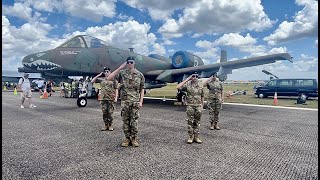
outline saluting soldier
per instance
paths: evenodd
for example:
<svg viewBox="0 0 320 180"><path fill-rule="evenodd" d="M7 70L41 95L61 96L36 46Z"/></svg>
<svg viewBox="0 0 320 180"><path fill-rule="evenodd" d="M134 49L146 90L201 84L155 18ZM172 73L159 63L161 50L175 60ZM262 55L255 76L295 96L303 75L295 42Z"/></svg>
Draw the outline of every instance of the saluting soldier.
<svg viewBox="0 0 320 180"><path fill-rule="evenodd" d="M176 88L179 90L184 91L187 93L187 104L186 102L187 108L186 112L187 114L188 132L188 136L187 143L190 144L194 141L198 143L202 143L202 141L199 136L199 130L202 113L203 109L204 101L204 94L203 87L202 83L198 80L198 76L197 72L195 72L185 80L178 84Z"/></svg>
<svg viewBox="0 0 320 180"><path fill-rule="evenodd" d="M112 127L113 119L113 114L115 107L115 103L117 102L118 92L118 84L116 80L109 80L106 78L110 75L111 71L110 68L105 67L103 72L100 73L91 80L92 84L93 82L94 84L98 77L101 77L104 73L105 77L101 82L100 84L101 90L101 98L100 103L103 115L103 120L105 125L106 126L101 129L101 131L105 131L110 130L108 131L112 131L115 129Z"/></svg>
<svg viewBox="0 0 320 180"><path fill-rule="evenodd" d="M123 129L125 137L121 144L122 147L128 147L131 141L131 145L135 147L139 147L139 143L137 138L138 134L138 127L139 109L142 107L144 94L144 87L145 79L143 74L134 67L135 63L134 57L129 57L126 59L126 63L122 64L119 68L109 75L108 79L113 79L117 75L116 79L120 84L119 91L120 89L121 107L121 114L123 122ZM123 69L126 65L127 69Z"/></svg>
<svg viewBox="0 0 320 180"><path fill-rule="evenodd" d="M213 73L210 78L207 79L204 83L204 87L206 87L209 89L208 102L207 106L209 110L210 120L210 129L212 130L217 129L215 130L220 130L220 128L218 126L220 111L222 104L224 100L223 92L223 88L222 84L217 77L217 73Z"/></svg>

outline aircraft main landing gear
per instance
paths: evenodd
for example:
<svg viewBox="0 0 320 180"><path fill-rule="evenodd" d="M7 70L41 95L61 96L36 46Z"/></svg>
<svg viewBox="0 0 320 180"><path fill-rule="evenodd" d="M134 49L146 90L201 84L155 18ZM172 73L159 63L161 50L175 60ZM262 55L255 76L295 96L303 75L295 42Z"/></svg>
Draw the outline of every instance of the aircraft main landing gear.
<svg viewBox="0 0 320 180"><path fill-rule="evenodd" d="M182 102L182 105L186 105L186 92L182 91L178 91L176 98L177 98L178 102Z"/></svg>

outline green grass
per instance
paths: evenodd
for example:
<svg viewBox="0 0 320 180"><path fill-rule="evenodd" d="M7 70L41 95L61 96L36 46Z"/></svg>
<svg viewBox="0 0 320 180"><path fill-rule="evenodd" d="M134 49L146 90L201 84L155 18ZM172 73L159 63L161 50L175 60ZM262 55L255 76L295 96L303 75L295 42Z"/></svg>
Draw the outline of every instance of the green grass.
<svg viewBox="0 0 320 180"><path fill-rule="evenodd" d="M273 105L273 101L274 101L273 97L264 98L262 99L256 97L253 90L254 85L252 84L223 84L224 90L224 97L225 102L232 103L243 103L247 104L268 105ZM306 105L296 104L295 105L297 97L278 97L278 106L294 107L313 108L318 109L318 99L314 98L307 100ZM147 92L146 97L152 97L171 98L175 98L177 92L176 88L177 84L173 83L174 84L169 84L165 87L157 89L153 89ZM238 90L247 90L245 95L237 95L231 96L229 99L227 96L230 90L232 92ZM209 89L205 88L205 100L208 94L208 90Z"/></svg>

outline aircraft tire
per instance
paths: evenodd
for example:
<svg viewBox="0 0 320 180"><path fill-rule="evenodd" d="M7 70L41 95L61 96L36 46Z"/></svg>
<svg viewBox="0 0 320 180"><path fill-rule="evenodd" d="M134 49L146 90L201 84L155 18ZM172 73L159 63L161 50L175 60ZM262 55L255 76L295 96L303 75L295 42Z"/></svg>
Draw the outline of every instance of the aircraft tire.
<svg viewBox="0 0 320 180"><path fill-rule="evenodd" d="M87 104L87 98L85 97L81 97L77 99L77 103L78 107L85 107Z"/></svg>

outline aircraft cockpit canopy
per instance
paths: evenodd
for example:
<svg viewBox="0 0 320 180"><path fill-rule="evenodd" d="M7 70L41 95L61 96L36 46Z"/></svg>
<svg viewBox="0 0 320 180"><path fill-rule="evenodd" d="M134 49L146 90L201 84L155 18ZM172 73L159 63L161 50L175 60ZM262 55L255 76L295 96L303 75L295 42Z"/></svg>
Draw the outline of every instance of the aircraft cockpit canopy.
<svg viewBox="0 0 320 180"><path fill-rule="evenodd" d="M85 35L80 35L73 38L59 46L61 49L61 47L64 48L102 48L107 47L110 45L107 43L106 42L94 37Z"/></svg>

